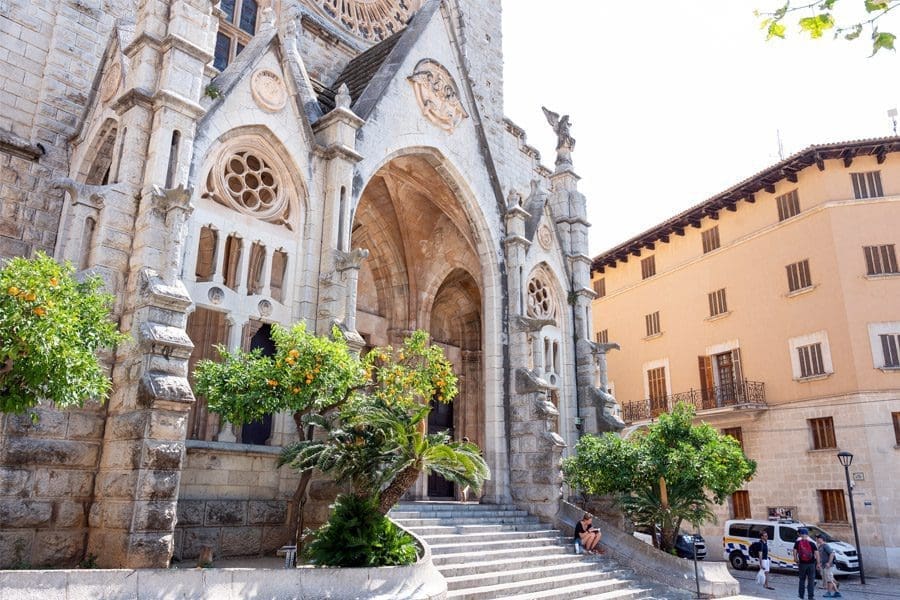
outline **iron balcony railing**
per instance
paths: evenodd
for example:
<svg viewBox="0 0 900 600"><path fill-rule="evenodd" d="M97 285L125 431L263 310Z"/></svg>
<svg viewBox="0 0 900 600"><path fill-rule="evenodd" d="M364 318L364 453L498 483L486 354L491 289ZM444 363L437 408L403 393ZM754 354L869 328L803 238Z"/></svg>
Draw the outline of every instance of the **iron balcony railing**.
<svg viewBox="0 0 900 600"><path fill-rule="evenodd" d="M766 405L764 382L743 381L715 386L711 388L678 393L662 397L624 403L622 407L624 421L628 423L653 419L663 413L670 412L678 403L685 402L694 406L698 413L708 410L727 407L755 405Z"/></svg>

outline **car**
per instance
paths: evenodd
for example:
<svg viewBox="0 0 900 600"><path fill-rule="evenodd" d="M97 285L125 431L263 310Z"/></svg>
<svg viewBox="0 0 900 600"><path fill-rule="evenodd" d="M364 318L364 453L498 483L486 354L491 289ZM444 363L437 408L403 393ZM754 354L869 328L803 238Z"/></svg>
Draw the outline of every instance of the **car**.
<svg viewBox="0 0 900 600"><path fill-rule="evenodd" d="M707 554L707 550L704 538L699 534L687 534L682 532L677 535L675 547L677 556L690 559L694 559L694 548L696 547L697 560L704 560Z"/></svg>
<svg viewBox="0 0 900 600"><path fill-rule="evenodd" d="M707 550L704 538L698 534L690 534L681 532L677 535L674 550L676 555L681 558L693 559L694 554L694 544L696 540L697 560L703 560L707 555ZM652 540L649 533L649 529L645 529L646 533L638 531L634 535L646 543L652 544ZM656 528L657 542L659 539L659 530Z"/></svg>
<svg viewBox="0 0 900 600"><path fill-rule="evenodd" d="M763 531L768 532L769 544L769 554L771 568L798 571L792 552L794 543L799 536L798 530L802 527L808 528L810 537L814 539L821 533L835 552L835 575L850 575L859 573L859 562L857 549L852 545L837 539L818 527L790 519L766 520L740 519L742 520L726 520L723 539L723 556L735 569L742 570L759 566L759 559L751 557L749 553L749 546L758 540Z"/></svg>

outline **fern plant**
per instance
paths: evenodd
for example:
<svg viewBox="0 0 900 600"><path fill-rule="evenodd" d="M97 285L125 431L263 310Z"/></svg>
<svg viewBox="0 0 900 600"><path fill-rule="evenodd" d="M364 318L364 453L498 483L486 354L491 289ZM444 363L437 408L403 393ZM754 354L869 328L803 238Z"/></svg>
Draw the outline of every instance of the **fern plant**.
<svg viewBox="0 0 900 600"><path fill-rule="evenodd" d="M305 555L310 562L320 566L349 567L372 567L408 565L414 563L417 557L416 543L413 537L378 512L376 497L361 497L354 494L343 494L337 499L328 522L317 531L313 540L306 548Z"/></svg>

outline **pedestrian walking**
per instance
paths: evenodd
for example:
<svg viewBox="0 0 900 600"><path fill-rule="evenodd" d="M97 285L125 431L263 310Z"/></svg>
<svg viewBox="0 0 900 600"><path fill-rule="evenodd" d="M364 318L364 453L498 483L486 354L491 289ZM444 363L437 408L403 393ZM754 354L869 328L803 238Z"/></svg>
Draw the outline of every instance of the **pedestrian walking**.
<svg viewBox="0 0 900 600"><path fill-rule="evenodd" d="M843 596L837 589L834 573L834 567L835 553L833 548L828 544L824 535L820 533L815 537L818 544L818 568L825 586L826 591L823 596L826 598L839 598Z"/></svg>
<svg viewBox="0 0 900 600"><path fill-rule="evenodd" d="M749 550L750 556L759 560L761 578L757 576L757 582L762 584L766 590L774 590L775 588L770 585L769 576L771 565L771 560L769 559L768 536L768 531L763 531L760 535L759 540L752 544Z"/></svg>

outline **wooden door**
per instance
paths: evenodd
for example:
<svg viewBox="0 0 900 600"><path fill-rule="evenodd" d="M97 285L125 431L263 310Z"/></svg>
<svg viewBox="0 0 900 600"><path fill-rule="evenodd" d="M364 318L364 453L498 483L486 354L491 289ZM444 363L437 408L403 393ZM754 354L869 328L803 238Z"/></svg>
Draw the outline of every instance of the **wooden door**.
<svg viewBox="0 0 900 600"><path fill-rule="evenodd" d="M719 389L718 398L720 406L732 405L736 403L735 382L735 371L733 358L731 352L728 352L716 355L716 365L719 384Z"/></svg>

